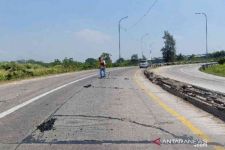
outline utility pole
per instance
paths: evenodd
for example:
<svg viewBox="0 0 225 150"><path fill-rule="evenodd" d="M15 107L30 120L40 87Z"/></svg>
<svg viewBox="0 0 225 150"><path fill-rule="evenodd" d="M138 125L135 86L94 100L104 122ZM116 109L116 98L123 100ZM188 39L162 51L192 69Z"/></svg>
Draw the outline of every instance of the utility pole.
<svg viewBox="0 0 225 150"><path fill-rule="evenodd" d="M150 62L152 59L152 53L151 48L149 52L150 52Z"/></svg>
<svg viewBox="0 0 225 150"><path fill-rule="evenodd" d="M207 14L203 12L201 13L194 13L197 15L203 15L205 17L206 25L205 24L206 30L205 28L206 34L206 57L208 54L208 23Z"/></svg>
<svg viewBox="0 0 225 150"><path fill-rule="evenodd" d="M118 23L118 27L119 37L119 61L121 57L121 46L120 35L121 21L128 18L128 16L121 18Z"/></svg>

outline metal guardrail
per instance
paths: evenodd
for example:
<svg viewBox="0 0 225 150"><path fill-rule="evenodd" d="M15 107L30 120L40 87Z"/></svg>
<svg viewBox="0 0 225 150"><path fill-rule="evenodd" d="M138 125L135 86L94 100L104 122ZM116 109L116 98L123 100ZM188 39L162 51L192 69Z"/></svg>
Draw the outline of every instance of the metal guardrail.
<svg viewBox="0 0 225 150"><path fill-rule="evenodd" d="M195 62L191 63L193 62L187 63L173 62L171 63L163 63L151 64L150 63L149 68L155 68L163 66L178 65L190 64L197 63L203 63L201 62ZM210 62L212 63L207 63L203 64L200 68L201 69L205 70L205 69L213 66L218 64L218 62Z"/></svg>
<svg viewBox="0 0 225 150"><path fill-rule="evenodd" d="M217 62L213 62L211 63L204 64L199 68L204 70L205 70L205 69L213 66L219 64Z"/></svg>

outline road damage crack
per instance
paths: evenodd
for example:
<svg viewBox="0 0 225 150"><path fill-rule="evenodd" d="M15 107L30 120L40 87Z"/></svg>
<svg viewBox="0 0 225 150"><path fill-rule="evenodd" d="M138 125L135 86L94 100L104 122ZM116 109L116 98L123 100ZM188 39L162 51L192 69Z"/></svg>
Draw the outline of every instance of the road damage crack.
<svg viewBox="0 0 225 150"><path fill-rule="evenodd" d="M51 144L103 144L107 143L112 144L150 144L151 142L151 140L134 141L135 140L62 140L54 139L50 141L42 140L44 139L35 138L31 135L24 139L22 143L26 144L31 143ZM160 127L154 126L156 125L151 125L138 122L130 119L124 118L115 117L107 116L95 115L97 116L89 115L54 115L54 117L79 117L87 119L92 118L96 118L105 119L116 120L130 123L145 127L149 128L153 128L161 131L170 135L174 138L178 139L189 140L196 139L193 136L184 134L182 135L176 135L167 130ZM222 144L221 143L213 142L209 142L208 145L213 145L222 146ZM83 130L82 127L81 130Z"/></svg>
<svg viewBox="0 0 225 150"><path fill-rule="evenodd" d="M77 94L81 92L83 89L81 88L74 93L65 101L56 108L45 120L51 120L49 119L53 118L54 114L65 104L73 97ZM36 129L31 132L32 133L27 134L23 140L20 140L22 141L16 144L18 144L15 149L16 150L19 148L22 143L26 143L26 141L34 141L37 139L33 139L35 138L31 135L34 133L36 133L34 132L38 130L36 127ZM43 140L42 142L44 142Z"/></svg>
<svg viewBox="0 0 225 150"><path fill-rule="evenodd" d="M102 116L96 115L98 116L86 115L54 115L54 117L76 117L91 118L97 118L106 119L115 120L122 121L134 124L145 127L148 127L156 129L168 134L172 135L174 137L178 137L178 136L160 127L158 127L154 125L150 125L142 123L129 119L125 118L121 118L108 116Z"/></svg>

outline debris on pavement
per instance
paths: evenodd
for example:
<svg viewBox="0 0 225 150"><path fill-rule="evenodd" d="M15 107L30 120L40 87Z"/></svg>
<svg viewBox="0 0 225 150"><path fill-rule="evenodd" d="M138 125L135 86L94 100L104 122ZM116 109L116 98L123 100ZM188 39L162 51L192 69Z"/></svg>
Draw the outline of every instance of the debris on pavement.
<svg viewBox="0 0 225 150"><path fill-rule="evenodd" d="M88 84L84 86L84 88L88 88L92 86L91 84Z"/></svg>

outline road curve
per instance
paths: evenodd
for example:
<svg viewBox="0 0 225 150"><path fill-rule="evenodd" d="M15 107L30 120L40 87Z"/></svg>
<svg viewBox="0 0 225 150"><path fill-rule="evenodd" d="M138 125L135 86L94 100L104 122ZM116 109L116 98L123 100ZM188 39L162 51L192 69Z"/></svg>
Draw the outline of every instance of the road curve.
<svg viewBox="0 0 225 150"><path fill-rule="evenodd" d="M168 150L181 149L185 150L194 149L203 146L204 149L212 149L219 146L224 147L225 131L225 126L224 122L184 101L177 97L168 93L152 83L143 75L143 71L134 66L130 68L122 68L111 70L109 76L104 79L100 79L96 76L92 76L98 70L67 74L45 78L17 82L10 84L0 86L0 93L4 94L0 103L0 114L4 113L13 108L18 108L18 106L24 106L9 113L0 119L0 150L53 150L96 149L100 150L111 149L125 150L136 149L163 149ZM208 141L207 145L198 145L191 143L181 144L162 143L163 141L170 140L175 140L193 140L198 143L203 139ZM160 138L162 144L157 144ZM36 99L28 103L25 102ZM152 142L157 139L156 143ZM27 105L20 105L25 103Z"/></svg>
<svg viewBox="0 0 225 150"><path fill-rule="evenodd" d="M166 66L160 67L153 70L156 74L173 79L187 83L191 84L208 89L225 93L225 78L201 72L199 69L201 65L202 64L190 64L186 65L182 65Z"/></svg>

